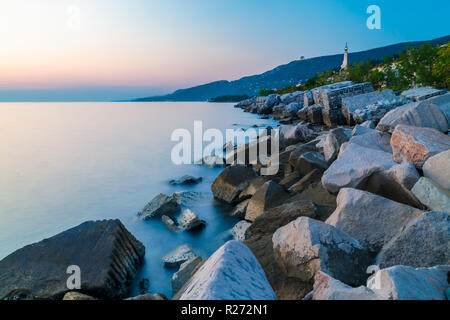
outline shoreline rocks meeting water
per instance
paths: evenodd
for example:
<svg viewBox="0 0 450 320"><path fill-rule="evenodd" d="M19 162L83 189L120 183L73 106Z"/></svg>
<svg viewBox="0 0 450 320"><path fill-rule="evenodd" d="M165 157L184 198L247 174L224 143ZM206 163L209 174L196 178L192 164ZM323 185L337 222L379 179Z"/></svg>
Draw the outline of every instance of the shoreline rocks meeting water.
<svg viewBox="0 0 450 320"><path fill-rule="evenodd" d="M228 163L210 186L216 200L231 206L230 214L241 220L229 231L234 240L226 242L209 257L200 258L192 244L186 243L164 256L162 263L174 272L172 277L173 299L188 300L214 299L271 300L324 300L449 299L450 245L450 94L441 90L415 88L399 95L390 90L374 91L371 83L356 83L346 81L302 92L251 98L240 102L235 107L266 117L270 116L285 123L279 127L280 149L270 157L267 167L276 165L280 170L264 176L261 163ZM142 262L145 248L116 219L99 222L88 222L39 243L22 248L0 261L0 298L18 299L27 298L54 299L83 299L83 294L99 299L127 299L127 288ZM201 211L193 212L182 194L175 193L171 195L159 194L136 215L143 220L160 219L174 232L187 232L200 227L209 228L201 218ZM65 267L80 263L86 271L78 294L66 289ZM186 175L169 183L178 185L199 183L201 179ZM141 300L164 299L164 295L148 294L130 299ZM248 155L248 146L236 146L232 143L233 157L240 152Z"/></svg>

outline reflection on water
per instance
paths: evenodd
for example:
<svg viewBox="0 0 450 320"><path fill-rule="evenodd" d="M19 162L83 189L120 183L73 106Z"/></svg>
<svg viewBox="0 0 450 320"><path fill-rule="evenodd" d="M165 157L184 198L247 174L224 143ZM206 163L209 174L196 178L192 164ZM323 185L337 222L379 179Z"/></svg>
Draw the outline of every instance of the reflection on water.
<svg viewBox="0 0 450 320"><path fill-rule="evenodd" d="M259 119L255 116L233 108L231 104L189 103L0 103L0 259L26 245L54 235L87 220L119 218L126 226L146 247L146 261L136 281L144 277L150 279L150 290L171 296L171 276L174 271L163 268L161 257L179 245L188 242L202 258L209 255L230 237L228 231L236 221L226 215L229 209L214 202L209 186L222 169L191 165L175 166L170 160L171 149L176 143L170 141L172 131L177 128L186 128L192 132L195 120L203 120L203 129L214 128L222 129L241 127L247 128L254 124L275 125L272 121ZM208 225L198 232L171 233L159 219L144 221L138 219L135 214L157 194L190 190L203 193L203 197L188 205ZM203 177L203 182L194 186L172 186L167 181L185 174ZM136 284L133 291L137 293Z"/></svg>

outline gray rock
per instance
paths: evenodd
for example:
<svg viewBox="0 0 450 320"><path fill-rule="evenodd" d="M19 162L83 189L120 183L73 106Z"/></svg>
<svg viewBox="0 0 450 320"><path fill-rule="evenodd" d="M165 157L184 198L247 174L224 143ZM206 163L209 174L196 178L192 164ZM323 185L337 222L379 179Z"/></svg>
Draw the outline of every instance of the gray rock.
<svg viewBox="0 0 450 320"><path fill-rule="evenodd" d="M301 91L296 91L296 92L284 94L280 96L280 100L283 104L287 105L294 102L301 103L303 103L304 99L304 96L305 92Z"/></svg>
<svg viewBox="0 0 450 320"><path fill-rule="evenodd" d="M369 279L367 286L377 294L385 299L402 300L446 300L445 290L449 287L448 276L450 269L450 265L443 265L430 268L419 268L415 269L408 266L395 266L377 271L375 275Z"/></svg>
<svg viewBox="0 0 450 320"><path fill-rule="evenodd" d="M373 122L373 121L368 120L364 122L360 125L363 127L370 129L376 129L376 127L374 123Z"/></svg>
<svg viewBox="0 0 450 320"><path fill-rule="evenodd" d="M161 215L169 215L173 213L177 213L181 208L181 201L180 196L174 193L170 197L162 193L158 195L141 210L137 215L145 220Z"/></svg>
<svg viewBox="0 0 450 320"><path fill-rule="evenodd" d="M359 95L342 98L342 111L347 120L347 124L351 125L355 123L362 123L369 120L376 122L380 121L383 116L389 111L397 107L410 102L410 100L395 95L392 90L388 89L387 90L371 92Z"/></svg>
<svg viewBox="0 0 450 320"><path fill-rule="evenodd" d="M330 164L335 160L336 160L341 146L343 143L349 141L351 136L350 132L351 131L343 128L337 128L329 131L329 132L323 144L324 155L325 157L325 161Z"/></svg>
<svg viewBox="0 0 450 320"><path fill-rule="evenodd" d="M301 142L306 142L314 138L314 132L305 125L300 124L298 125L285 125L280 128L280 145L286 147L290 145L295 144Z"/></svg>
<svg viewBox="0 0 450 320"><path fill-rule="evenodd" d="M364 286L361 286L357 288L354 288L345 284L340 281L333 278L327 274L321 271L316 274L314 284L314 289L311 296L311 300L382 300L382 296L378 295L372 290Z"/></svg>
<svg viewBox="0 0 450 320"><path fill-rule="evenodd" d="M162 258L164 265L169 268L177 268L183 263L197 256L190 245L186 244L183 244L172 251L166 255Z"/></svg>
<svg viewBox="0 0 450 320"><path fill-rule="evenodd" d="M450 190L444 189L432 181L426 178L422 177L414 186L411 191L416 196L419 201L432 210L441 211L450 211Z"/></svg>
<svg viewBox="0 0 450 320"><path fill-rule="evenodd" d="M426 100L424 103L425 104L429 106L433 105L434 106L438 107L446 117L449 128L450 128L450 93L445 93L447 94L437 96Z"/></svg>
<svg viewBox="0 0 450 320"><path fill-rule="evenodd" d="M354 136L349 142L342 145L338 159L332 163L330 167L324 172L322 179L322 183L325 188L332 193L336 194L341 188L347 187L359 189L363 188L369 178L376 172L388 170L396 164L391 153L389 153L390 147L390 139L389 135L376 131L358 136Z"/></svg>
<svg viewBox="0 0 450 320"><path fill-rule="evenodd" d="M243 220L239 222L232 228L231 233L233 236L234 240L241 241L247 240L246 239L246 232L249 227L252 224L247 221Z"/></svg>
<svg viewBox="0 0 450 320"><path fill-rule="evenodd" d="M392 133L397 125L406 125L418 127L426 127L435 129L442 132L448 132L449 126L446 117L439 107L433 104L431 104L425 100L420 102L414 102L394 109L388 112L380 121L377 126L378 130Z"/></svg>
<svg viewBox="0 0 450 320"><path fill-rule="evenodd" d="M410 222L390 241L385 245L377 256L375 264L381 268L385 268L398 265L405 265L415 267L429 267L450 264L450 253L448 249L450 246L450 239L449 235L450 227L450 222L449 215L444 212L430 211L432 212L424 212L424 214Z"/></svg>
<svg viewBox="0 0 450 320"><path fill-rule="evenodd" d="M253 169L243 166L237 165L239 166L230 166L224 169L218 177L216 178L211 187L212 192L215 198L222 200L229 203L234 203L238 201L240 193L244 190L249 186L250 181L257 177Z"/></svg>
<svg viewBox="0 0 450 320"><path fill-rule="evenodd" d="M373 131L373 129L368 128L361 125L357 125L353 128L352 132L352 136L361 135Z"/></svg>
<svg viewBox="0 0 450 320"><path fill-rule="evenodd" d="M185 230L189 230L200 227L205 225L204 221L199 219L196 214L189 209L185 209L178 218L177 220L179 225Z"/></svg>
<svg viewBox="0 0 450 320"><path fill-rule="evenodd" d="M202 181L202 177L198 177L198 178L188 175L185 175L181 177L176 179L170 180L170 182L169 183L173 185L183 185L196 184Z"/></svg>
<svg viewBox="0 0 450 320"><path fill-rule="evenodd" d="M401 94L401 96L417 102L418 101L420 101L428 99L432 97L441 95L445 94L448 90L442 90L436 89L432 87L418 87L420 88L415 88L404 91Z"/></svg>
<svg viewBox="0 0 450 320"><path fill-rule="evenodd" d="M239 196L239 200L242 201L248 199L250 199L255 193L265 182L265 180L261 177L259 176L251 180L247 188L241 192Z"/></svg>
<svg viewBox="0 0 450 320"><path fill-rule="evenodd" d="M277 206L284 200L288 197L287 193L285 192L283 188L276 183L272 181L268 181L260 187L252 197L249 202L247 207L245 219L249 221L253 221L266 210Z"/></svg>
<svg viewBox="0 0 450 320"><path fill-rule="evenodd" d="M344 188L340 190L337 199L337 208L331 216L325 222L344 231L357 240L363 246L373 252L377 252L403 229L408 223L422 215L423 211L376 195L371 193L354 189Z"/></svg>
<svg viewBox="0 0 450 320"><path fill-rule="evenodd" d="M81 292L98 298L111 299L120 299L125 297L128 291L129 280L135 276L143 260L146 248L130 234L119 220L103 220L86 222L43 241L23 247L0 261L0 300L11 297L11 293L20 289L39 299L61 299L68 292L67 281L70 275L66 273L69 266L76 265L81 269Z"/></svg>
<svg viewBox="0 0 450 320"><path fill-rule="evenodd" d="M277 298L266 278L261 266L247 246L238 241L229 241L220 248L210 257L206 261L174 297L174 299L185 300L276 300Z"/></svg>
<svg viewBox="0 0 450 320"><path fill-rule="evenodd" d="M420 176L418 172L414 166L408 163L403 163L396 165L391 168L387 171L387 175L391 177L401 186L407 190L411 190L420 178Z"/></svg>
<svg viewBox="0 0 450 320"><path fill-rule="evenodd" d="M437 154L429 158L424 164L422 169L425 177L431 180L439 185L445 189L450 190L450 150L448 150Z"/></svg>
<svg viewBox="0 0 450 320"><path fill-rule="evenodd" d="M277 230L274 234L272 239L275 256L285 274L289 276L298 278L304 281L312 280L315 276L317 272L322 271L343 282L350 285L358 285L365 281L366 273L366 268L370 262L369 254L356 240L343 231L336 228L323 222L304 217L301 217L296 220Z"/></svg>
<svg viewBox="0 0 450 320"><path fill-rule="evenodd" d="M190 278L191 278L192 274L198 265L202 262L202 258L198 256L197 256L181 264L180 268L177 272L173 274L172 279L172 289L173 295L177 293Z"/></svg>

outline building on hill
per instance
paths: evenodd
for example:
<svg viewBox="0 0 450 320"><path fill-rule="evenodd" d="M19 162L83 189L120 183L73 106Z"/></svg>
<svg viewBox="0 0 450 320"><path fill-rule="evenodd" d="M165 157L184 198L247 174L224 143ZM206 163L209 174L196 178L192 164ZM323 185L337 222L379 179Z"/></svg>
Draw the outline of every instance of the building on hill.
<svg viewBox="0 0 450 320"><path fill-rule="evenodd" d="M341 70L346 69L348 65L348 47L347 42L345 46L344 57L343 62L341 66Z"/></svg>

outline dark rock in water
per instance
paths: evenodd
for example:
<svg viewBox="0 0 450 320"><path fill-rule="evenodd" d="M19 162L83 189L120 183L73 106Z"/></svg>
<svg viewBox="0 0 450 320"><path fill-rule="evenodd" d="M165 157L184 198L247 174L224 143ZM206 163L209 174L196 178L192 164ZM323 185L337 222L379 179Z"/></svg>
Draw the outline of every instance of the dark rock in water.
<svg viewBox="0 0 450 320"><path fill-rule="evenodd" d="M178 225L185 230L189 230L205 226L206 222L198 218L196 214L189 209L187 209L182 212L182 214L178 217L177 222L178 220Z"/></svg>
<svg viewBox="0 0 450 320"><path fill-rule="evenodd" d="M60 299L68 292L67 281L71 274L66 273L68 267L74 265L80 267L81 273L81 292L97 298L110 299L118 299L126 297L130 281L135 275L143 260L145 248L123 225L119 220L105 220L101 221L89 221L43 241L30 245L18 250L0 261L0 299L7 297L11 298L14 291L20 290L40 299Z"/></svg>
<svg viewBox="0 0 450 320"><path fill-rule="evenodd" d="M143 294L149 293L148 292L150 288L150 280L146 278L142 278L144 279L140 280L138 284L140 293Z"/></svg>
<svg viewBox="0 0 450 320"><path fill-rule="evenodd" d="M181 177L180 178L171 180L169 183L173 185L183 185L196 184L202 181L202 177L195 178L195 177L189 175L185 175Z"/></svg>
<svg viewBox="0 0 450 320"><path fill-rule="evenodd" d="M158 195L140 211L137 215L145 220L152 218L159 215L167 215L178 212L181 207L181 200L180 196L174 193L173 195L169 196L162 193Z"/></svg>

